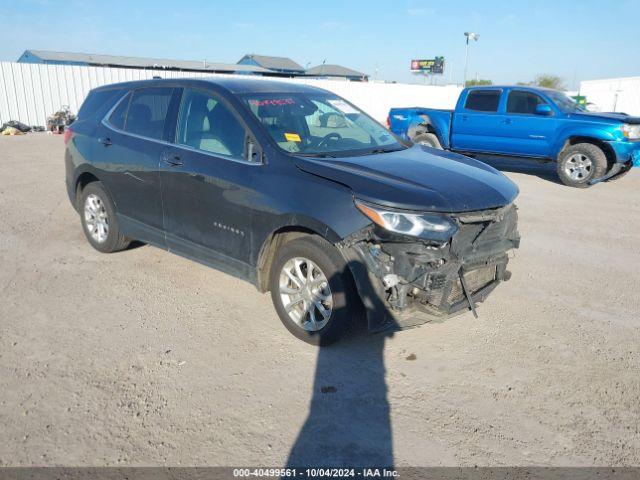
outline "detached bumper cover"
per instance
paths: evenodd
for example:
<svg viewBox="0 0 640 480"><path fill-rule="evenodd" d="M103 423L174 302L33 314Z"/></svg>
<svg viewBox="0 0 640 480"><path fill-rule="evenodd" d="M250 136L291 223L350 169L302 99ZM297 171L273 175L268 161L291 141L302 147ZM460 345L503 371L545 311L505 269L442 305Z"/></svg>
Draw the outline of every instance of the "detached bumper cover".
<svg viewBox="0 0 640 480"><path fill-rule="evenodd" d="M460 228L448 243L436 244L407 237L397 236L370 226L346 239L338 245L352 272L366 311L370 330L375 331L411 327L431 321L441 321L469 309L475 310L476 303L484 301L491 291L501 282L509 279L510 274L507 270L508 251L519 246L520 238L517 229L517 210L514 204L499 209L453 215Z"/></svg>
<svg viewBox="0 0 640 480"><path fill-rule="evenodd" d="M617 162L622 163L633 161L634 166L640 166L640 143L639 139L634 141L614 141L608 142L615 152Z"/></svg>

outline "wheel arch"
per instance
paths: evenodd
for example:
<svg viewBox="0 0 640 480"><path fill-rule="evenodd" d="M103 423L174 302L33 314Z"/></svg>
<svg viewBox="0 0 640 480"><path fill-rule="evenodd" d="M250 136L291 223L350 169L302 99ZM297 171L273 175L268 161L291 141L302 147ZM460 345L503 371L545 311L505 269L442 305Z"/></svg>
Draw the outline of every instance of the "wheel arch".
<svg viewBox="0 0 640 480"><path fill-rule="evenodd" d="M558 149L554 159L557 161L562 152L567 148L574 145L582 143L587 143L596 146L602 150L606 156L608 167L609 169L616 161L616 156L615 152L611 146L607 141L590 136L582 135L572 135L567 137Z"/></svg>
<svg viewBox="0 0 640 480"><path fill-rule="evenodd" d="M421 113L416 116L407 130L407 135L412 141L418 135L424 133L430 133L435 135L443 148L448 148L448 125L440 118L436 115L430 115L425 113Z"/></svg>
<svg viewBox="0 0 640 480"><path fill-rule="evenodd" d="M334 230L320 222L304 218L298 218L297 221L293 221L280 225L268 234L259 249L256 264L256 287L261 292L267 292L269 289L268 283L272 265L278 250L281 246L297 238L308 235L316 235L326 240L334 245L342 239L339 236Z"/></svg>
<svg viewBox="0 0 640 480"><path fill-rule="evenodd" d="M95 182L100 182L100 180L93 172L89 171L84 171L78 175L75 181L73 193L74 192L75 197L74 198L74 204L78 210L78 202L80 198L82 190L88 185Z"/></svg>
<svg viewBox="0 0 640 480"><path fill-rule="evenodd" d="M82 170L78 170L76 175L75 182L71 184L74 188L71 193L75 196L73 204L78 208L77 202L79 201L82 190L91 183L100 182L102 186L113 202L114 206L117 206L117 201L114 197L111 190L104 180L103 176L96 169L88 165L82 167Z"/></svg>

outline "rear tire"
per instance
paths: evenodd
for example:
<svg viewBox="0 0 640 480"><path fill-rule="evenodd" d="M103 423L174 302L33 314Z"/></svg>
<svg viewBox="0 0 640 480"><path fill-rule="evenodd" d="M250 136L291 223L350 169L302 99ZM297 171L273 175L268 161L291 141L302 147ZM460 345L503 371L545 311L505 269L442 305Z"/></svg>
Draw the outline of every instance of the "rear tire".
<svg viewBox="0 0 640 480"><path fill-rule="evenodd" d="M270 270L269 285L274 306L284 326L296 337L310 344L324 346L332 343L339 339L354 312L359 301L346 263L337 249L321 237L310 235L290 241L280 248Z"/></svg>
<svg viewBox="0 0 640 480"><path fill-rule="evenodd" d="M578 188L588 188L591 180L604 176L607 170L607 159L605 154L602 149L593 144L587 143L580 143L568 147L559 153L557 164L557 172L562 183L568 186Z"/></svg>
<svg viewBox="0 0 640 480"><path fill-rule="evenodd" d="M441 144L438 138L435 134L431 133L422 133L415 136L413 140L414 143L442 150Z"/></svg>
<svg viewBox="0 0 640 480"><path fill-rule="evenodd" d="M111 253L125 249L131 241L121 233L117 219L114 204L110 197L100 182L92 182L85 187L81 192L79 208L81 221L85 235L90 244L97 250L103 253Z"/></svg>

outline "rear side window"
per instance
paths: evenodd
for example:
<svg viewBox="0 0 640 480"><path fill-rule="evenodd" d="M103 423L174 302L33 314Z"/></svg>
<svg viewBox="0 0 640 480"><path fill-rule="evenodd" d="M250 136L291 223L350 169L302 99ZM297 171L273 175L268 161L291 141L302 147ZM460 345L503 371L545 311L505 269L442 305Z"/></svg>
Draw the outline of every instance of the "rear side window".
<svg viewBox="0 0 640 480"><path fill-rule="evenodd" d="M539 95L533 93L522 91L510 91L507 104L507 113L528 114L535 114L536 105L545 103Z"/></svg>
<svg viewBox="0 0 640 480"><path fill-rule="evenodd" d="M154 87L135 90L128 109L124 130L130 133L154 139L162 139L163 135L165 122L173 90L172 88L159 88Z"/></svg>
<svg viewBox="0 0 640 480"><path fill-rule="evenodd" d="M466 109L470 110L488 112L497 112L501 93L499 90L473 90L468 94L465 105Z"/></svg>
<svg viewBox="0 0 640 480"><path fill-rule="evenodd" d="M114 89L109 90L91 91L83 103L78 113L78 118L83 120L91 117L99 111L104 111L110 109L115 102L123 92L122 90Z"/></svg>
<svg viewBox="0 0 640 480"><path fill-rule="evenodd" d="M127 94L125 98L120 101L117 106L109 117L108 122L115 127L121 130L125 129L124 128L127 110L130 102L131 94Z"/></svg>

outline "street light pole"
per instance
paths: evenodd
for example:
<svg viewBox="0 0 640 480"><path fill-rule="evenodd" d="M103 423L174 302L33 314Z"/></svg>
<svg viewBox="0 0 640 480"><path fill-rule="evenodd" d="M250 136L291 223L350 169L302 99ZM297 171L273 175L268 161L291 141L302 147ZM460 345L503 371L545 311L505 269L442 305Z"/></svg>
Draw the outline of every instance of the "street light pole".
<svg viewBox="0 0 640 480"><path fill-rule="evenodd" d="M463 32L466 38L465 57L465 62L463 82L463 87L466 87L467 78L468 62L469 40L478 41L479 35L475 33L471 32Z"/></svg>

